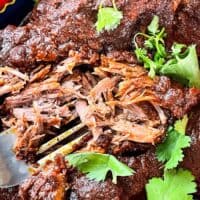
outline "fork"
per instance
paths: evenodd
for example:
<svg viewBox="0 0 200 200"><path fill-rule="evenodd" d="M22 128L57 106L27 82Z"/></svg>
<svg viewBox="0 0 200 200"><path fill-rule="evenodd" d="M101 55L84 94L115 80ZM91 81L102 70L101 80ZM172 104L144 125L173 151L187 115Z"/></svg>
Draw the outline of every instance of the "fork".
<svg viewBox="0 0 200 200"><path fill-rule="evenodd" d="M10 187L18 185L31 175L31 171L35 170L35 166L26 164L25 161L17 160L15 155L12 149L14 144L16 140L16 135L14 129L10 128L10 129L6 130L0 134L0 188ZM76 150L76 148L85 137L89 136L90 132L86 129L84 124L79 121L78 125L74 125L67 130L43 144L39 148L36 154L42 158L37 161L40 167L45 164L47 160L53 160L57 154L61 154L64 156L71 153ZM68 143L60 147L55 150L48 152L47 155L43 156L45 152L49 150L65 139L69 139ZM69 124L78 119L78 117L73 115L66 125L71 125ZM70 140L70 137L74 137L74 138Z"/></svg>

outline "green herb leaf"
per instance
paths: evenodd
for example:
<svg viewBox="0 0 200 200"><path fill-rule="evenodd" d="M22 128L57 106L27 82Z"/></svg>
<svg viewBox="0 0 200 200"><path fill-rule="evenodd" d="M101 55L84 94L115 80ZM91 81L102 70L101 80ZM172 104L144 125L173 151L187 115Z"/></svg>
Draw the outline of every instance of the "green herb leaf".
<svg viewBox="0 0 200 200"><path fill-rule="evenodd" d="M191 138L190 137L185 135L185 131L187 123L188 120L186 116L181 120L177 120L174 126L175 127L170 127L168 130L166 138L163 143L162 143L157 146L156 153L157 159L162 162L165 163L165 169L172 169L176 167L177 167L178 163L183 160L184 155L182 149L190 146L191 140Z"/></svg>
<svg viewBox="0 0 200 200"><path fill-rule="evenodd" d="M149 76L152 78L154 78L157 72L158 74L159 72L159 71L162 66L165 62L166 52L163 38L165 37L165 31L163 28L160 32L159 27L159 20L158 16L154 16L154 17L151 23L148 27L149 34L139 33L134 37L134 42L136 47L135 52L135 53L137 57L140 62L144 63L145 68L149 69ZM138 47L137 42L135 41L137 36L143 36L145 39L144 44L144 48L143 48ZM153 59L149 56L148 51L148 49L156 53L152 56L154 58ZM143 49L143 52L145 52L145 54L141 52L141 49ZM152 55L151 52L150 55Z"/></svg>
<svg viewBox="0 0 200 200"><path fill-rule="evenodd" d="M154 35L159 32L159 17L158 16L154 16L151 22L147 28L150 34Z"/></svg>
<svg viewBox="0 0 200 200"><path fill-rule="evenodd" d="M123 17L123 13L117 9L115 5L112 5L115 7L104 7L104 9L101 5L98 11L97 20L97 21L95 25L98 33L102 32L104 30L109 31L115 29L119 25L121 20Z"/></svg>
<svg viewBox="0 0 200 200"><path fill-rule="evenodd" d="M188 118L186 114L182 119L183 120L177 120L174 125L175 132L176 131L180 133L185 135L186 131L187 124L188 122Z"/></svg>
<svg viewBox="0 0 200 200"><path fill-rule="evenodd" d="M200 88L200 71L199 67L198 58L195 45L191 45L187 47L183 44L179 44L175 43L172 47L172 51L168 52L166 51L164 39L166 35L165 28L159 29L159 20L158 16L154 16L153 20L147 28L148 32L147 34L143 33L137 33L134 38L134 43L136 48L135 53L139 61L144 64L145 68L150 69L149 75L152 79L157 74L166 75L176 80L183 84L193 87ZM136 41L136 37L140 37L144 37L144 41L143 48L138 45ZM139 49L143 49L144 54L141 54ZM183 52L184 48L186 50Z"/></svg>
<svg viewBox="0 0 200 200"><path fill-rule="evenodd" d="M117 176L128 176L133 175L134 171L134 170L130 168L121 162L117 160L114 156L106 154L94 153L87 152L85 153L79 153L68 155L66 158L72 166L77 167L77 169L81 171L82 173L86 173L89 179L93 179L97 181L104 181L109 171L112 173L112 177L113 177L112 181L116 184L117 180Z"/></svg>
<svg viewBox="0 0 200 200"><path fill-rule="evenodd" d="M172 55L176 56L180 54L183 48L186 48L186 45L182 44L174 43L172 47Z"/></svg>
<svg viewBox="0 0 200 200"><path fill-rule="evenodd" d="M164 179L160 178L152 178L146 186L147 198L149 200L179 200L177 199L184 200L191 200L193 199L191 194L196 192L196 184L194 181L195 179L191 172L187 170L180 169L178 170L169 170L165 171L164 175Z"/></svg>
<svg viewBox="0 0 200 200"><path fill-rule="evenodd" d="M150 69L149 74L150 77L153 78L155 77L157 68L159 68L159 67L158 63L157 63L153 61L147 56L147 52L146 50L141 48L137 48L135 51L136 56L137 58L140 62L144 62L145 63L144 66L146 69Z"/></svg>
<svg viewBox="0 0 200 200"><path fill-rule="evenodd" d="M198 58L196 51L196 47L195 45L191 45L186 49L184 53L180 53L182 48L185 46L173 46L172 52L173 51L174 58L172 58L171 62L166 63L162 68L160 72L161 74L170 76L177 80L190 86L191 87L193 87L200 88L200 71L199 67Z"/></svg>

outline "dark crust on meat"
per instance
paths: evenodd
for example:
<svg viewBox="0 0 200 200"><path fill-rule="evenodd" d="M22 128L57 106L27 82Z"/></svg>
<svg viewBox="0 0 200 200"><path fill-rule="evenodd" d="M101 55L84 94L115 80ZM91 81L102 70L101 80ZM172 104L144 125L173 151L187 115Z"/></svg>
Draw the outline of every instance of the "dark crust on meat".
<svg viewBox="0 0 200 200"><path fill-rule="evenodd" d="M45 166L43 166L43 171L39 171L32 175L31 177L24 181L24 183L20 186L19 191L19 197L23 200L42 200L46 199L51 200L59 200L64 199L65 190L66 182L67 180L65 175L67 170L65 162L63 157L58 155L55 159L55 160L54 164L52 161L47 162Z"/></svg>
<svg viewBox="0 0 200 200"><path fill-rule="evenodd" d="M60 58L68 56L69 50L79 50L84 58L84 52L87 52L86 56L91 56L89 52L96 51L101 49L100 44L96 42L96 37L93 24L94 24L93 11L91 8L94 7L95 2L91 1L72 1L74 2L58 0L54 1L48 0L42 0L33 12L30 22L26 26L20 27L8 26L6 29L2 31L0 40L1 44L0 59L0 64L6 64L21 68L27 71L37 63L46 62L54 62L60 60ZM88 29L89 26L91 30Z"/></svg>
<svg viewBox="0 0 200 200"><path fill-rule="evenodd" d="M14 187L13 187L6 189L0 189L0 199L3 200L21 200L18 195L18 186Z"/></svg>
<svg viewBox="0 0 200 200"><path fill-rule="evenodd" d="M71 50L79 52L83 58L87 58L92 57L90 62L95 63L98 59L97 53L101 52L130 51L132 48L132 39L137 31L144 30L146 26L151 20L153 15L156 14L160 17L161 24L166 27L168 34L168 45L173 41L190 44L195 42L200 56L200 18L198 15L200 8L200 2L196 0L183 1L179 0L174 1L172 0L127 0L116 0L116 5L123 11L124 16L118 28L112 31L103 33L99 35L96 33L94 24L95 24L98 5L99 1L95 0L76 0L72 2L68 0L67 1L57 0L53 1L49 0L42 0L34 10L30 18L30 22L22 27L9 26L0 32L0 61L1 65L8 65L18 67L26 71L28 71L39 63L50 62L57 62L68 55ZM119 60L128 60L133 63L134 59L129 56L123 54ZM104 5L111 5L111 1L107 0ZM112 55L116 57L116 53Z"/></svg>
<svg viewBox="0 0 200 200"><path fill-rule="evenodd" d="M120 188L116 185L112 183L110 179L104 182L98 182L89 180L83 175L76 174L74 179L72 182L72 190L70 196L70 200L76 200L74 199L80 200L78 199L85 200L104 200L102 199L111 200L120 200L124 194L121 192L123 192L121 188Z"/></svg>
<svg viewBox="0 0 200 200"><path fill-rule="evenodd" d="M184 88L180 85L175 82L174 82L167 77L163 76L161 76L157 85L155 86L156 94L160 99L163 107L168 109L172 112L175 117L179 118L183 116L185 114L190 111L193 106L197 105L200 100L200 92L198 89L192 88Z"/></svg>
<svg viewBox="0 0 200 200"><path fill-rule="evenodd" d="M200 156L199 152L200 146L200 106L199 106L195 108L194 108L189 121L187 129L187 134L191 136L192 142L190 148L186 149L184 153L185 155L185 157L183 163L182 162L181 166L190 170L191 170L196 179L198 186L198 192L200 195Z"/></svg>
<svg viewBox="0 0 200 200"><path fill-rule="evenodd" d="M125 177L119 177L117 185L113 184L110 178L103 182L98 182L89 180L83 175L76 173L71 175L72 183L71 193L70 196L70 200L105 200L103 199L110 200L128 200L132 199L144 190L144 186L151 177L161 176L162 172L161 168L161 164L157 161L152 151L148 151L146 154L136 157L119 157L120 160L125 163L130 167L134 169L137 172L133 176Z"/></svg>

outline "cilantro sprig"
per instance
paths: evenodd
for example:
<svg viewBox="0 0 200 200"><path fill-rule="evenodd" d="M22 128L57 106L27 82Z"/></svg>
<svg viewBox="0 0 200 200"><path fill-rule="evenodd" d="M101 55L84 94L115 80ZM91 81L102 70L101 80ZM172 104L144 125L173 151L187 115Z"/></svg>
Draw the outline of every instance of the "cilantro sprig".
<svg viewBox="0 0 200 200"><path fill-rule="evenodd" d="M149 200L179 200L177 199L184 200L191 200L193 199L191 194L195 193L196 191L196 183L194 182L195 178L194 177L191 173L190 171L181 169L177 169L179 170L168 170L164 172L164 178L152 178L146 186L147 198Z"/></svg>
<svg viewBox="0 0 200 200"><path fill-rule="evenodd" d="M160 73L174 78L180 82L191 87L195 87L200 88L200 72L199 68L198 59L196 51L196 47L195 45L191 45L188 47L184 46L186 45L177 44L175 43L172 47L172 58L165 63L160 71ZM185 47L185 52L181 53L182 52Z"/></svg>
<svg viewBox="0 0 200 200"><path fill-rule="evenodd" d="M111 172L112 176L112 182L116 184L117 182L117 176L128 176L133 175L134 171L134 170L130 168L126 165L116 159L114 156L106 154L94 153L88 152L84 152L86 153L79 153L68 155L66 158L71 165L75 167L80 171L83 173L86 173L88 178L93 180L100 181L104 181L108 172Z"/></svg>
<svg viewBox="0 0 200 200"><path fill-rule="evenodd" d="M104 30L108 31L113 30L119 25L122 18L123 18L123 14L121 10L120 12L117 8L114 0L112 0L113 7L103 7L102 5L102 1L101 3L98 10L97 18L97 22L95 23L96 29L98 33L103 32Z"/></svg>
<svg viewBox="0 0 200 200"><path fill-rule="evenodd" d="M134 37L134 42L136 49L135 48L135 53L137 57L138 60L143 63L145 68L150 70L149 72L149 76L153 78L160 69L166 60L166 58L165 58L167 54L165 48L164 38L166 35L165 30L163 27L160 31L159 26L159 20L158 16L154 16L154 17L150 24L147 28L148 32L148 34L142 33L137 33ZM145 38L144 45L143 49L139 47L136 41L139 35ZM152 51L154 51L153 59L148 56L149 50Z"/></svg>
<svg viewBox="0 0 200 200"><path fill-rule="evenodd" d="M167 135L163 143L162 143L157 146L156 153L157 159L165 164L165 169L172 169L177 167L179 162L183 160L184 155L183 152L183 148L189 147L191 142L191 138L190 137L185 135L187 122L188 120L187 116L184 116L184 118L175 122L174 127L170 127L168 130Z"/></svg>
<svg viewBox="0 0 200 200"><path fill-rule="evenodd" d="M171 52L167 52L166 49L164 39L166 36L165 28L159 29L159 20L158 16L154 16L153 20L147 28L147 33L137 33L135 36L133 41L136 48L135 51L136 56L139 61L144 64L144 68L149 69L149 77L154 78L156 74L165 75L169 76L182 83L191 87L200 88L200 72L197 54L195 45L191 45L187 47L186 45L174 43L171 49ZM143 46L139 46L137 42L138 37L144 37L144 42Z"/></svg>

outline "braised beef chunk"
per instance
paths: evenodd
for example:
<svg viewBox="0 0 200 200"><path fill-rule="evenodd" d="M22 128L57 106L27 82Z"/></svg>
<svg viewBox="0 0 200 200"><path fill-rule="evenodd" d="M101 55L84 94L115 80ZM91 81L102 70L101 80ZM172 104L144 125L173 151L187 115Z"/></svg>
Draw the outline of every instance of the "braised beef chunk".
<svg viewBox="0 0 200 200"><path fill-rule="evenodd" d="M145 185L148 181L150 179L153 177L158 177L162 175L162 167L161 163L158 162L155 156L154 150L150 150L145 153L139 156L135 157L122 157L120 160L127 164L129 167L133 168L136 172L133 176L125 177L119 177L118 181L118 185L123 188L124 195L125 194L126 194L128 198L126 199L134 199L134 196L136 196L144 190Z"/></svg>
<svg viewBox="0 0 200 200"><path fill-rule="evenodd" d="M23 200L63 200L65 195L65 187L67 186L66 171L66 167L65 162L63 158L59 156L55 157L55 162L50 161L46 163L42 170L37 172L28 179L20 186L19 191L19 197Z"/></svg>
<svg viewBox="0 0 200 200"><path fill-rule="evenodd" d="M132 156L128 157L119 157L119 159L137 172L133 176L127 177L119 177L118 180L117 185L113 183L109 178L103 182L97 182L89 179L84 175L77 173L71 175L71 184L72 184L70 196L70 200L105 200L103 199L110 200L128 200L133 199L138 194L144 190L144 186L151 177L160 176L162 173L161 166L156 159L153 152L149 151L145 154L137 157L136 158Z"/></svg>
<svg viewBox="0 0 200 200"><path fill-rule="evenodd" d="M105 200L103 199L110 200L121 200L124 196L124 200L126 200L122 188L121 188L114 184L112 182L110 179L105 181L106 182L98 182L90 180L88 180L85 176L81 175L77 175L73 177L71 192L70 196L70 200L94 200Z"/></svg>
<svg viewBox="0 0 200 200"><path fill-rule="evenodd" d="M168 109L172 112L175 117L179 118L191 110L192 107L197 104L200 100L200 91L199 89L191 88L184 88L178 84L174 82L167 77L161 76L159 79L158 83L155 87L156 92L156 96L159 97L160 100L163 107Z"/></svg>
<svg viewBox="0 0 200 200"><path fill-rule="evenodd" d="M189 44L197 44L198 48L197 47L198 55L200 55L200 39L199 41L200 29L196 27L199 26L200 22L200 17L198 13L199 13L200 9L200 4L199 0L193 0L185 1L183 0L181 5L179 6L178 11L176 16L174 25L173 29L176 30L174 33L173 37L170 39L179 42L185 41L184 42L184 43Z"/></svg>
<svg viewBox="0 0 200 200"><path fill-rule="evenodd" d="M18 186L14 187L8 188L4 188L0 189L0 199L3 200L21 200L19 196L18 195Z"/></svg>
<svg viewBox="0 0 200 200"><path fill-rule="evenodd" d="M189 44L196 43L200 54L200 26L199 28L200 19L197 14L200 10L200 2L197 0L191 0L187 1L181 0L154 0L146 1L130 0L126 1L122 0L116 0L116 4L119 9L123 11L123 19L119 27L112 31L103 33L99 35L97 34L94 26L96 19L97 11L100 1L94 0L83 0L69 1L57 0L53 1L49 0L41 0L36 8L35 8L28 24L22 27L9 26L0 33L0 61L1 65L6 65L18 67L26 71L33 67L38 63L49 62L55 62L68 55L70 51L78 51L84 60L90 58L90 64L98 60L97 53L102 52L130 50L134 34L145 27L151 20L153 15L156 14L160 16L162 25L166 27L170 40ZM104 5L111 5L111 1L107 0Z"/></svg>
<svg viewBox="0 0 200 200"><path fill-rule="evenodd" d="M93 14L95 6L96 3L90 0L84 1L66 1L58 0L54 1L48 0L42 0L34 11L29 23L25 26L21 27L8 26L1 34L0 37L1 44L0 45L0 61L1 65L5 64L21 68L25 71L33 67L36 63L45 62L53 62L57 61L61 58L68 56L70 50L79 51L83 58L90 58L92 63L96 52L102 48L97 40L97 36L94 30L94 19Z"/></svg>

